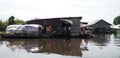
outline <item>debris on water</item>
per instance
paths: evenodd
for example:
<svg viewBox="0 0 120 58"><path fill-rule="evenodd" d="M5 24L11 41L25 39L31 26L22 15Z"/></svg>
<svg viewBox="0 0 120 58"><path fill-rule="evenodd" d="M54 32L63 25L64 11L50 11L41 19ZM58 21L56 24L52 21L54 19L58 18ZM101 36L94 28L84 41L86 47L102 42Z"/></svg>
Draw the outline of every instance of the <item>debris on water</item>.
<svg viewBox="0 0 120 58"><path fill-rule="evenodd" d="M33 47L31 50L30 48L31 52L38 52L39 50L39 48L37 47Z"/></svg>

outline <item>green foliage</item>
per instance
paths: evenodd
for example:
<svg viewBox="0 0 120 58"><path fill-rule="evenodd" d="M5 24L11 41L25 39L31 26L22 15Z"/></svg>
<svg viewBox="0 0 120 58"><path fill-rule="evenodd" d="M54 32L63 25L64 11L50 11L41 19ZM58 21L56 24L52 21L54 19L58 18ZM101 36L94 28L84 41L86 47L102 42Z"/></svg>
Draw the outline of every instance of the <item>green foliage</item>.
<svg viewBox="0 0 120 58"><path fill-rule="evenodd" d="M17 24L25 24L26 22L22 20L18 19L16 19L15 22Z"/></svg>
<svg viewBox="0 0 120 58"><path fill-rule="evenodd" d="M8 21L4 21L4 23L1 19L0 22L0 31L5 31L6 28L8 24Z"/></svg>
<svg viewBox="0 0 120 58"><path fill-rule="evenodd" d="M12 17L9 17L8 21L8 25L10 25L15 24L15 20L14 22L15 17L14 16L10 16Z"/></svg>
<svg viewBox="0 0 120 58"><path fill-rule="evenodd" d="M0 21L0 31L4 31L5 29L5 28L4 21L3 23L1 19Z"/></svg>
<svg viewBox="0 0 120 58"><path fill-rule="evenodd" d="M3 30L2 21L1 19L0 22L0 30Z"/></svg>
<svg viewBox="0 0 120 58"><path fill-rule="evenodd" d="M119 16L115 17L115 18L113 22L114 25L116 25L120 24L120 16Z"/></svg>
<svg viewBox="0 0 120 58"><path fill-rule="evenodd" d="M17 19L13 16L11 16L8 20L8 25L15 24L25 24L26 22L22 20L18 19Z"/></svg>
<svg viewBox="0 0 120 58"><path fill-rule="evenodd" d="M0 20L0 27L2 24L2 20Z"/></svg>
<svg viewBox="0 0 120 58"><path fill-rule="evenodd" d="M0 31L5 31L7 26L13 24L25 24L26 22L22 20L18 19L14 19L16 18L14 16L10 16L12 17L9 17L9 19L3 22L4 21L0 20Z"/></svg>
<svg viewBox="0 0 120 58"><path fill-rule="evenodd" d="M3 25L4 31L8 25L8 21L4 21L3 24Z"/></svg>

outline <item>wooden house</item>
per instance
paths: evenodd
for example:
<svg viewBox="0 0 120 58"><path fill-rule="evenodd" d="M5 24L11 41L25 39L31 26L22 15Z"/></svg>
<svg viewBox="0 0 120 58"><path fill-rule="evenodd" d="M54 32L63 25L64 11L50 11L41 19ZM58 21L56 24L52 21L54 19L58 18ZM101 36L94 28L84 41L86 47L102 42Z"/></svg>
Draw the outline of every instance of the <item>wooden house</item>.
<svg viewBox="0 0 120 58"><path fill-rule="evenodd" d="M66 35L70 35L75 36L79 35L81 31L80 27L80 23L79 25L81 19L83 18L81 17L62 17L58 18L50 18L40 19L36 19L28 21L27 20L27 24L38 24L42 25L45 29L44 29L43 33L48 33L58 35L56 34L60 35L60 34L64 35L62 34Z"/></svg>
<svg viewBox="0 0 120 58"><path fill-rule="evenodd" d="M106 32L110 32L111 28L111 24L107 22L102 19L100 20L98 20L94 21L87 25L87 27L88 27L92 28L93 32L101 32L105 33Z"/></svg>

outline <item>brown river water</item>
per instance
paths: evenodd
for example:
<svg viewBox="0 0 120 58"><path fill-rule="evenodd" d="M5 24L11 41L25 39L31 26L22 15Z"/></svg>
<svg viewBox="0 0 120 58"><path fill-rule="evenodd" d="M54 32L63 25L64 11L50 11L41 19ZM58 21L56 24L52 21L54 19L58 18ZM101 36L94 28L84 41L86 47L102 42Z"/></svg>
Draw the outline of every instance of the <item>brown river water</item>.
<svg viewBox="0 0 120 58"><path fill-rule="evenodd" d="M96 34L94 38L84 39L75 38L69 39L52 38L32 38L28 39L27 37L27 39L23 38L19 39L15 38L10 38L6 39L2 38L0 40L0 58L120 58L120 34Z"/></svg>

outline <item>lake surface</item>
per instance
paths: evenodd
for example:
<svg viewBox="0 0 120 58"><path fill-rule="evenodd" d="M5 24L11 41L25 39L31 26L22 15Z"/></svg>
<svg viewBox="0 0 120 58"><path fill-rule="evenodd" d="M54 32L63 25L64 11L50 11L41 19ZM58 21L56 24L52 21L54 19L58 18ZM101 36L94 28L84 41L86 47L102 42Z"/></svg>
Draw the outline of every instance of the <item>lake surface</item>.
<svg viewBox="0 0 120 58"><path fill-rule="evenodd" d="M0 58L120 58L120 34L114 34L116 35L110 34L96 34L94 38L84 39L75 38L71 39L62 39L58 38L60 39L55 38L51 39L44 38L44 39L39 38L23 39L25 38L21 39L14 38L5 39L1 38L0 41Z"/></svg>

